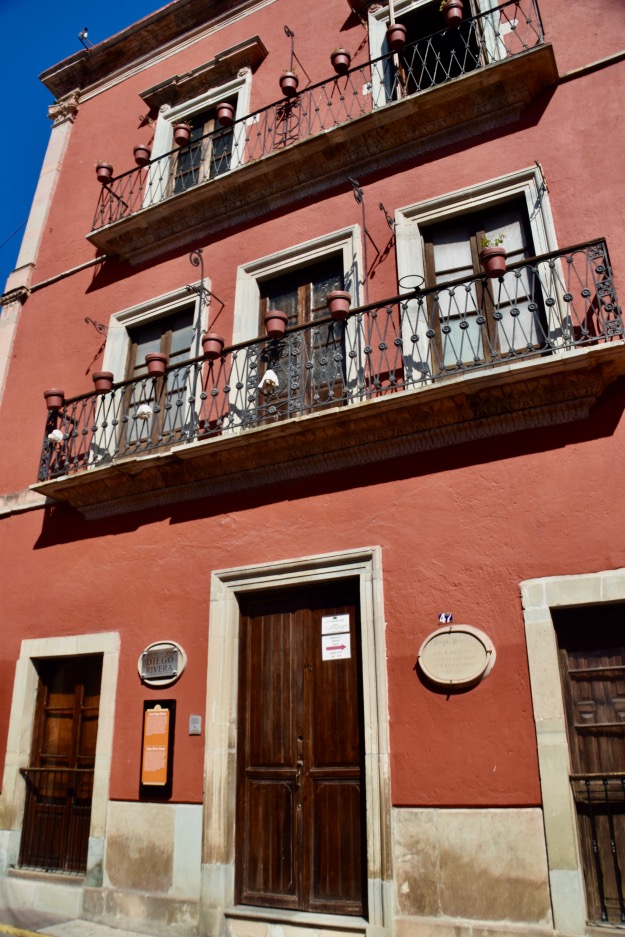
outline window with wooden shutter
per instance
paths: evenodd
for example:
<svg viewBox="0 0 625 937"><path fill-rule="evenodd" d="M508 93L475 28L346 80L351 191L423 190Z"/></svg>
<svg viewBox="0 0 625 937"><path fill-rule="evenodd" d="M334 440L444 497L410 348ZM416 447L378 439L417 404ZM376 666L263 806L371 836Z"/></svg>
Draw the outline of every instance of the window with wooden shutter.
<svg viewBox="0 0 625 937"><path fill-rule="evenodd" d="M182 147L177 151L173 187L173 193L177 194L229 171L231 166L233 142L233 133L231 129L222 127L217 119L215 107L206 111L183 119L192 126L189 146Z"/></svg>
<svg viewBox="0 0 625 937"><path fill-rule="evenodd" d="M431 287L459 279L466 282L430 296L428 309L431 328L434 334L432 370L436 373L450 367L510 356L517 350L540 347L544 341L545 330L542 313L530 271L526 268L506 273L502 280L469 279L483 273L479 257L483 239L503 237L509 265L534 255L534 248L524 199L518 199L448 219L422 228L426 279L426 286Z"/></svg>
<svg viewBox="0 0 625 937"><path fill-rule="evenodd" d="M260 409L277 419L320 403L338 403L343 393L345 371L344 338L344 322L333 322L300 332L299 337L291 340L288 353L273 345L269 345L264 354L263 371L271 368L280 380L279 389L269 398L260 397L259 403ZM327 293L344 287L342 254L334 254L314 263L301 267L260 283L260 312L259 333L264 334L263 316L270 309L277 309L288 314L288 328L312 322L328 316Z"/></svg>

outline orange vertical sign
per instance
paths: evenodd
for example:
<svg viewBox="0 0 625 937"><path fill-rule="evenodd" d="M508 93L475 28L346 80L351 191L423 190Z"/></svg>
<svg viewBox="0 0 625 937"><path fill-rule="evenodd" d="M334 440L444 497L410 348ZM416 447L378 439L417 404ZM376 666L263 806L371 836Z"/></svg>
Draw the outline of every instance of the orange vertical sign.
<svg viewBox="0 0 625 937"><path fill-rule="evenodd" d="M141 785L162 786L167 785L169 745L169 729L170 711L157 704L154 708L146 709L144 715L143 750L142 754Z"/></svg>

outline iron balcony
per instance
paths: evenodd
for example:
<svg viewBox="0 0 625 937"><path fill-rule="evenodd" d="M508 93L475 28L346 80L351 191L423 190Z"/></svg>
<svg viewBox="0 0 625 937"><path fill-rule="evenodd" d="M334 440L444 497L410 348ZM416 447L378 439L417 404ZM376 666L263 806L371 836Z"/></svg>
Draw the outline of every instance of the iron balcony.
<svg viewBox="0 0 625 937"><path fill-rule="evenodd" d="M585 417L606 386L622 373L624 330L606 243L598 240L514 263L499 279L478 275L407 292L387 300L352 309L343 322L327 316L286 331L283 339L260 337L228 347L212 361L200 355L170 368L160 377L144 376L114 384L111 392L92 392L67 399L59 409L48 412L36 490L78 505L118 498L129 476L133 492L139 491L138 474L149 469L151 456L161 456L155 469L158 487L206 482L213 493L236 475L235 488L278 479L295 457L300 458L299 472L309 458L309 474L348 460L383 460L394 455L538 425L547 425Z"/></svg>
<svg viewBox="0 0 625 937"><path fill-rule="evenodd" d="M186 147L174 149L112 179L101 189L89 240L101 250L138 260L232 225L252 220L268 211L336 185L345 185L347 165L350 175L391 164L437 145L441 146L517 118L540 91L558 79L551 45L546 44L536 0L509 0L497 7L465 20L458 29L446 29L406 45L401 53L389 53L359 64L342 74L306 87L292 98L283 98L234 122L229 128L219 127Z"/></svg>

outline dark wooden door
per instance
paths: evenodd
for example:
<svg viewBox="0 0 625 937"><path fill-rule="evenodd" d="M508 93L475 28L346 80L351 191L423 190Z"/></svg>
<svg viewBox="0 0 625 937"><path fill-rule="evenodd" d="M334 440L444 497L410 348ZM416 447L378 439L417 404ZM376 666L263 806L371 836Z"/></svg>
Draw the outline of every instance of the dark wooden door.
<svg viewBox="0 0 625 937"><path fill-rule="evenodd" d="M239 689L238 785L237 810L237 890L239 903L330 913L364 914L363 880L365 873L364 785L361 738L362 713L359 651L358 585L344 581L337 584L258 595L242 602ZM323 659L322 642L338 644L335 659ZM335 615L334 624L345 632L323 637Z"/></svg>
<svg viewBox="0 0 625 937"><path fill-rule="evenodd" d="M27 791L20 857L20 866L69 872L84 872L86 868L98 723L102 658L101 654L36 661L39 681L30 765L22 770L26 783Z"/></svg>
<svg viewBox="0 0 625 937"><path fill-rule="evenodd" d="M571 782L577 813L589 917L591 921L625 923L625 907L622 876L625 869L625 607L620 604L560 612L554 615L559 640L561 673L565 704L572 771Z"/></svg>

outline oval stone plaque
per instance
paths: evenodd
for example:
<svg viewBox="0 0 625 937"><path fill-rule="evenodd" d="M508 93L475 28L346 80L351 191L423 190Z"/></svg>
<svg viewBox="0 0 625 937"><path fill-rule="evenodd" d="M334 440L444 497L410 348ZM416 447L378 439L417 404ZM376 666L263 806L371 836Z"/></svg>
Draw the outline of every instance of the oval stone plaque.
<svg viewBox="0 0 625 937"><path fill-rule="evenodd" d="M142 683L152 687L162 687L169 686L178 680L186 666L187 659L184 650L177 642L169 641L161 641L149 645L142 653L138 662L138 671Z"/></svg>
<svg viewBox="0 0 625 937"><path fill-rule="evenodd" d="M419 666L427 678L437 685L459 687L472 685L485 677L491 671L495 657L495 649L487 635L470 625L451 625L433 632L422 644L418 656Z"/></svg>

